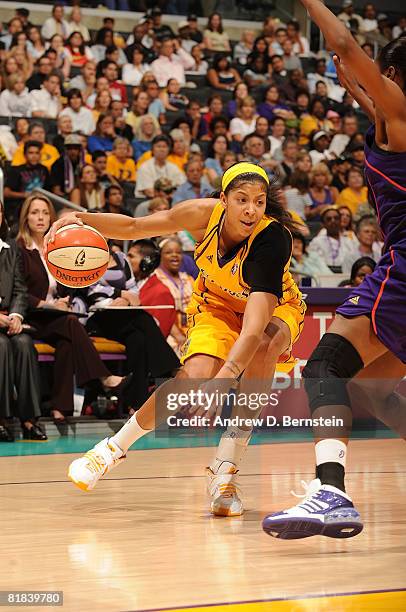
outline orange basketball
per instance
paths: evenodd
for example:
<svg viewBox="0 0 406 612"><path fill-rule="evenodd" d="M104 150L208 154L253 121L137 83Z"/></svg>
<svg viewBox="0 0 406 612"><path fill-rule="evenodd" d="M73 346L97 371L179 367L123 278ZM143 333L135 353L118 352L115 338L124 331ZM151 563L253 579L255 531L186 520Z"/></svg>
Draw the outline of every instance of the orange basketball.
<svg viewBox="0 0 406 612"><path fill-rule="evenodd" d="M50 272L57 282L68 287L80 288L89 286L101 279L107 269L109 258L109 250L105 238L96 230L89 226L69 225L59 229L56 233L54 243L48 243L46 255L46 262Z"/></svg>

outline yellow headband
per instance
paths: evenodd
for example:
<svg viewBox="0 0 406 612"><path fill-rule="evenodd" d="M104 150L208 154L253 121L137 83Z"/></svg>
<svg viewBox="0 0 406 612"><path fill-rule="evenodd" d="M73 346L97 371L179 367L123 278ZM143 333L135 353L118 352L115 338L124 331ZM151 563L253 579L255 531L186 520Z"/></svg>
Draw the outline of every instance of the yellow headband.
<svg viewBox="0 0 406 612"><path fill-rule="evenodd" d="M253 163L247 162L240 162L232 166L223 174L222 181L222 191L225 191L229 184L237 177L242 174L248 173L252 173L257 174L263 178L269 186L269 180L268 176L265 171L262 167Z"/></svg>

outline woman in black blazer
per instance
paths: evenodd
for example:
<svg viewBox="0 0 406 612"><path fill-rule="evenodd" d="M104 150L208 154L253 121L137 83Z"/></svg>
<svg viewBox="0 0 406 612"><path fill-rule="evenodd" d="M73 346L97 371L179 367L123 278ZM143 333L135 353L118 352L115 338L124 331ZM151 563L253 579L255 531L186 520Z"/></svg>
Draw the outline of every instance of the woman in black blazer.
<svg viewBox="0 0 406 612"><path fill-rule="evenodd" d="M39 440L47 440L47 437L36 421L41 414L40 407L40 382L37 355L31 338L28 334L24 333L23 324L28 305L27 289L23 278L20 253L15 242L8 239L8 228L5 218L3 204L0 200L0 442L10 442L14 441L13 435L6 425L8 420L12 415L12 405L14 386L17 391L17 414L20 419L24 439Z"/></svg>
<svg viewBox="0 0 406 612"><path fill-rule="evenodd" d="M21 210L17 240L22 258L24 279L27 285L29 306L28 321L36 330L35 337L55 347L54 381L51 400L52 402L51 413L55 421L60 422L64 421L65 417L73 414L74 375L79 386L83 386L92 381L100 381L105 391L120 394L128 380L117 376L113 376L104 364L84 328L75 315L71 313L69 292L51 277L45 264L42 251L44 236L56 216L52 204L47 197L37 194L31 194L25 201Z"/></svg>

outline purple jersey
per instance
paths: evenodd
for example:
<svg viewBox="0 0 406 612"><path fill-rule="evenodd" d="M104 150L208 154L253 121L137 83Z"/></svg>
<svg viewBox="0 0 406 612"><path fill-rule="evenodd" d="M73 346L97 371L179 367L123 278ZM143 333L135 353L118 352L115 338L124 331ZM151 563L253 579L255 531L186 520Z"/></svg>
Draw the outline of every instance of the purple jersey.
<svg viewBox="0 0 406 612"><path fill-rule="evenodd" d="M367 131L365 149L365 172L371 200L376 209L380 226L384 235L386 252L392 247L396 249L406 250L406 153L392 153L379 149L375 143L375 127L371 126Z"/></svg>
<svg viewBox="0 0 406 612"><path fill-rule="evenodd" d="M370 318L374 332L383 344L404 363L406 363L406 328L405 319L406 295L406 153L390 153L379 149L375 143L375 130L373 126L367 131L365 151L366 178L371 198L376 208L380 226L385 238L385 253L378 263L373 273L366 277L360 286L356 287L346 301L337 309L337 313L347 317L366 316Z"/></svg>

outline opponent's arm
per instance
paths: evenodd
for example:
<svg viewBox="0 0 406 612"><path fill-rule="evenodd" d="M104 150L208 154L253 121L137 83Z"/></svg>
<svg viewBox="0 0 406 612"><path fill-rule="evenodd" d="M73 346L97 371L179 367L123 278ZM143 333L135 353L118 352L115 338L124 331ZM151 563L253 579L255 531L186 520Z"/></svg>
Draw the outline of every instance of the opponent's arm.
<svg viewBox="0 0 406 612"><path fill-rule="evenodd" d="M372 100L360 86L355 78L344 62L337 55L333 55L333 59L336 69L338 78L341 86L347 90L350 94L358 103L371 122L375 122L375 108Z"/></svg>
<svg viewBox="0 0 406 612"><path fill-rule="evenodd" d="M301 0L311 17L322 31L328 44L347 65L360 85L365 89L367 93L380 108L387 117L406 118L406 107L403 93L396 83L382 75L376 63L369 58L354 39L344 23L339 20L320 0Z"/></svg>
<svg viewBox="0 0 406 612"><path fill-rule="evenodd" d="M206 228L212 212L218 200L210 198L205 199L187 200L166 211L161 211L145 217L133 218L124 215L109 213L96 213L74 212L66 215L54 223L45 237L45 247L48 241L53 241L57 230L65 226L73 224L82 225L86 224L92 226L107 238L111 238L123 240L134 240L162 235L171 234L181 230L186 230L192 233Z"/></svg>
<svg viewBox="0 0 406 612"><path fill-rule="evenodd" d="M271 293L259 292L254 292L248 298L243 320L242 329L239 337L230 351L226 361L216 376L216 378L237 378L248 365L255 354L262 339L265 329L271 320L275 308L278 302L277 297Z"/></svg>

